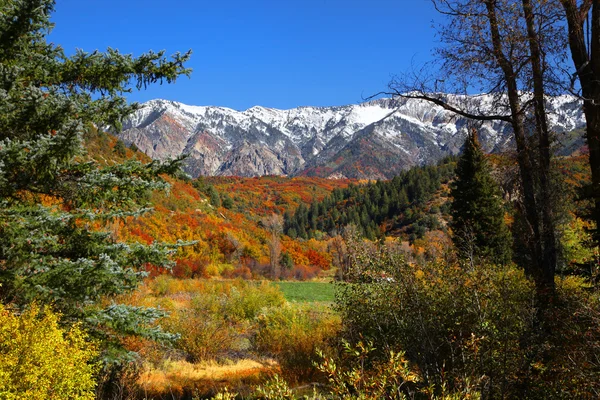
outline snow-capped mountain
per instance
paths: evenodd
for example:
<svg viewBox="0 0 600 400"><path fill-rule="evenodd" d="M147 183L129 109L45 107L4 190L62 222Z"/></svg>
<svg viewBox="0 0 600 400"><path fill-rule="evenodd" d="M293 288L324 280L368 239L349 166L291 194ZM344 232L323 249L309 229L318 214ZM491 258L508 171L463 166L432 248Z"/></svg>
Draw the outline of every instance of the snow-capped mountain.
<svg viewBox="0 0 600 400"><path fill-rule="evenodd" d="M128 144L133 143L152 158L161 159L187 154L185 169L191 175L235 175L244 176L309 174L327 177L376 178L390 178L401 170L416 165L434 162L447 155L458 153L468 130L473 123L426 101L411 99L382 99L354 105L335 107L302 107L284 110L256 106L243 111L211 106L191 106L176 102L163 100L150 100L126 121L119 137ZM581 103L572 96L559 96L548 99L549 120L560 141L562 134L584 127ZM505 122L485 122L476 125L484 148L491 152L507 150L512 146L512 131ZM506 113L491 96L456 96L444 95L447 99L474 112ZM583 144L581 139L575 145Z"/></svg>

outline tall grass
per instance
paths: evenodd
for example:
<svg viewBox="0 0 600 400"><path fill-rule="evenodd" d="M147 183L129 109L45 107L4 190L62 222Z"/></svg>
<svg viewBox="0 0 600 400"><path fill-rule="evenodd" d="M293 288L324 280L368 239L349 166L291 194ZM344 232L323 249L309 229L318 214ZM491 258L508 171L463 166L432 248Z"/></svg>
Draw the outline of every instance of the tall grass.
<svg viewBox="0 0 600 400"><path fill-rule="evenodd" d="M162 275L148 281L140 291L128 298L129 303L136 305L159 306L171 313L159 323L168 331L179 334L180 338L171 348L148 341L132 340L126 344L129 348L138 352L143 357L144 365L137 389L158 398L168 394L176 398L194 393L204 396L221 389L224 380L239 393L249 389L247 385L259 383L273 372L280 372L296 381L304 379L312 379L316 371L313 364L317 349L329 350L329 339L337 334L340 324L339 318L325 305L288 303L279 287L269 282L234 280L223 281L192 279L182 280ZM212 376L205 370L220 371ZM242 365L254 365L244 370ZM229 373L226 379L219 376ZM208 364L213 369L205 369Z"/></svg>

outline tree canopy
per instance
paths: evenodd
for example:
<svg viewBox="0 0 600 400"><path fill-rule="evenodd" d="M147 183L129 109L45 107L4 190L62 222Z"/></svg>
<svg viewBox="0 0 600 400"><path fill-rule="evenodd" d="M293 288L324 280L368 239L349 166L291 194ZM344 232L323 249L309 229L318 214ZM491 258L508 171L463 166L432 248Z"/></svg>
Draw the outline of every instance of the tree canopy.
<svg viewBox="0 0 600 400"><path fill-rule="evenodd" d="M554 281L558 259L554 205L551 200L556 189L550 179L553 139L548 122L546 107L547 96L565 92L565 49L564 20L558 2L521 0L432 0L437 11L448 18L438 28L441 45L436 51L439 70L430 75L426 72L391 80L390 85L392 95L426 100L462 116L481 122L495 121L508 123L514 136L521 189L520 199L528 237L527 244L531 262L526 269L536 282L541 296L553 295L555 287ZM492 95L493 101L486 107L475 106L464 95L474 90Z"/></svg>
<svg viewBox="0 0 600 400"><path fill-rule="evenodd" d="M424 215L423 209L442 185L452 179L454 174L455 158L449 157L439 161L438 165L414 167L401 173L389 181L381 181L360 185L351 185L343 189L334 189L330 195L321 201L313 201L309 207L301 203L293 215L286 212L284 229L285 233L293 237L310 238L318 236L318 231L333 235L342 231L345 226L352 224L356 226L364 236L372 240L382 236L387 231L405 228L413 239L422 236L426 228L437 229L441 225L435 215Z"/></svg>

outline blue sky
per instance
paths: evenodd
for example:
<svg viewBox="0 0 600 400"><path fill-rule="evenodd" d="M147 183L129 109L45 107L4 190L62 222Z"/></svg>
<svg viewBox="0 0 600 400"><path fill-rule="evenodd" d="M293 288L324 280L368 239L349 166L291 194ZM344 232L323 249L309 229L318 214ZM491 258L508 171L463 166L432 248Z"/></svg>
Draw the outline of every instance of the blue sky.
<svg viewBox="0 0 600 400"><path fill-rule="evenodd" d="M155 86L129 96L132 101L144 101L155 98L163 98L195 105L219 105L241 110L257 105L280 108L289 108L304 105L326 106L359 103L362 98L384 89L392 74L409 70L412 64L420 64L430 59L435 42L435 33L431 23L441 18L434 12L430 0L257 0L253 1L153 0L58 0L52 20L57 24L49 39L63 46L68 53L80 48L86 51L103 50L110 46L123 52L138 55L147 50L165 50L170 53L192 49L193 55L189 65L193 70L191 79L183 78L170 85Z"/></svg>

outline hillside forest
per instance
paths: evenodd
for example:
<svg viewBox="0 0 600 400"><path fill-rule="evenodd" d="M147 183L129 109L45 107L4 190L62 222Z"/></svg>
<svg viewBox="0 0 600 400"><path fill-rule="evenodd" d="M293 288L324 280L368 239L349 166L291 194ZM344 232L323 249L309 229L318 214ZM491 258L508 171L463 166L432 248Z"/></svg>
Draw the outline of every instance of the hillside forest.
<svg viewBox="0 0 600 400"><path fill-rule="evenodd" d="M191 177L181 171L182 159L156 161L116 137L123 120L140 106L125 99L129 92L191 76L186 64L192 53L147 52L136 57L115 50L67 53L49 40L53 0L0 0L0 399L273 399L600 399L600 223L600 110L598 106L600 5L593 1L433 0L438 10L448 17L448 24L438 27L443 46L438 53L447 92L461 93L465 83L497 96L494 111L470 110L468 104L452 104L422 77L393 78L386 96L419 98L471 119L460 154L403 171L390 180L327 179L311 176ZM560 158L556 154L562 138L548 127L544 98L570 87L579 91L586 120L585 145ZM501 121L514 132L514 151L486 155L480 144L477 121Z"/></svg>

